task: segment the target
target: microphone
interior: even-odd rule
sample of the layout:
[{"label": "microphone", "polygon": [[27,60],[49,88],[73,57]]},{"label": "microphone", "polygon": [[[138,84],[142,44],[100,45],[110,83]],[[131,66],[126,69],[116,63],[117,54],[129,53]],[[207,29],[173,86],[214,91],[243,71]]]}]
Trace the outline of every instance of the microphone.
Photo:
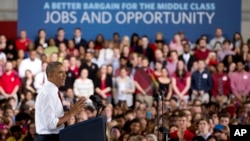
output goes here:
[{"label": "microphone", "polygon": [[92,102],[97,104],[97,107],[104,107],[104,105],[103,105],[101,100],[96,96],[94,95],[92,95],[88,98],[91,98],[89,99],[93,101]]}]

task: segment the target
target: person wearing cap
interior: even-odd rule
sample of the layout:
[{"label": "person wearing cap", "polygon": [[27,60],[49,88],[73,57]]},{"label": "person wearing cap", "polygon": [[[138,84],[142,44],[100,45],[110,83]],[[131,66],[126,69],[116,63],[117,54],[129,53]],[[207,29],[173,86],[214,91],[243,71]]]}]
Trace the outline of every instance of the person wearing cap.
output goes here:
[{"label": "person wearing cap", "polygon": [[229,133],[226,127],[226,126],[220,124],[216,124],[218,125],[215,125],[213,134],[215,134],[213,135],[219,139],[217,140],[225,141],[229,141],[229,137],[228,133]]}]

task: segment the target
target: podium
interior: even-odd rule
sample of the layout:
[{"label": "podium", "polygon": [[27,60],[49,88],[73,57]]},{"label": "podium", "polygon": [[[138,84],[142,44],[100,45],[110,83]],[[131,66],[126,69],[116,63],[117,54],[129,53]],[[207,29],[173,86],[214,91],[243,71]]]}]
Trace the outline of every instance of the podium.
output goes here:
[{"label": "podium", "polygon": [[95,118],[87,120],[88,121],[81,122],[74,125],[72,125],[60,131],[59,135],[60,141],[106,141],[106,118],[102,116]]}]

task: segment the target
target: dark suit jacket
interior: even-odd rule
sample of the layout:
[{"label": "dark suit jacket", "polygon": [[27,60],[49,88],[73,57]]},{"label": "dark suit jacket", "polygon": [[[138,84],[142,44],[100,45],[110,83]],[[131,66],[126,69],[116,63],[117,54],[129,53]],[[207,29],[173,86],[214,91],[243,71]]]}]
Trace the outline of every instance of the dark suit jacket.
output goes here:
[{"label": "dark suit jacket", "polygon": [[[194,56],[192,55],[190,55],[190,57],[186,65],[189,72],[190,70],[191,72],[191,69],[193,65],[193,64],[196,60]],[[183,57],[183,54],[179,56],[179,60],[183,60],[185,64],[185,61]]]},{"label": "dark suit jacket", "polygon": [[75,40],[75,38],[71,39],[74,41],[75,45],[75,46],[78,50],[80,46],[82,46],[86,49],[84,50],[87,50],[87,41],[85,39],[81,38],[80,42],[77,44]]},{"label": "dark suit jacket", "polygon": [[149,59],[149,62],[151,62],[155,60],[154,54],[154,50],[149,46],[146,48],[145,55],[143,49],[142,47],[137,47],[135,50],[136,53],[139,53],[144,55]]}]

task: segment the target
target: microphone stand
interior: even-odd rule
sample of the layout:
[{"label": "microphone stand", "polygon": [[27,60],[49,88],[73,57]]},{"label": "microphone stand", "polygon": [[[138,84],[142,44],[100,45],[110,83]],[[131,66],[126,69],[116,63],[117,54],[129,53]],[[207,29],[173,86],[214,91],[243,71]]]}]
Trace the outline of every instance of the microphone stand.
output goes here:
[{"label": "microphone stand", "polygon": [[102,103],[101,101],[96,101],[96,106],[97,110],[96,117],[100,116],[103,111],[105,108],[105,107]]},{"label": "microphone stand", "polygon": [[[160,127],[159,124],[159,101],[160,97],[158,93],[159,92],[157,92],[153,94],[154,101],[155,99],[157,104],[156,106],[156,110],[157,108],[156,113],[157,127],[159,128]],[[157,133],[157,137],[159,140],[159,129]]]},{"label": "microphone stand", "polygon": [[[161,132],[162,135],[163,133],[163,137],[162,141],[168,141],[169,140],[168,137],[168,132],[166,128],[164,126],[164,106],[163,102],[164,104],[164,99],[165,91],[159,91],[162,102],[162,110],[161,108],[162,112],[162,119],[161,117],[162,121],[162,124],[160,128],[159,123],[157,124],[159,128],[159,132],[157,133]],[[157,102],[158,104],[157,105],[159,106],[159,102]],[[157,114],[158,112],[159,108],[158,110],[157,108]]]}]

